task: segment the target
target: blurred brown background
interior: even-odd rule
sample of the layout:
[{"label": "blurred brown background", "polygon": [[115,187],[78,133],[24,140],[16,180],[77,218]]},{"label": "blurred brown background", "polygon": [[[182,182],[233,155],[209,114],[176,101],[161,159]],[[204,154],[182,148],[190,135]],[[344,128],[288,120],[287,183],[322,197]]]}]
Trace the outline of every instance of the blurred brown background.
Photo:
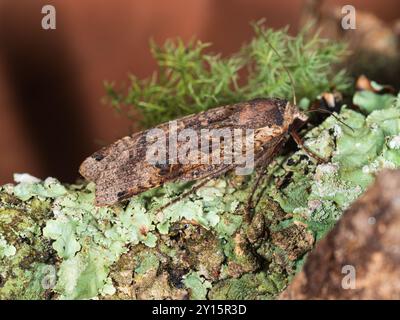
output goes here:
[{"label": "blurred brown background", "polygon": [[[195,35],[202,40],[214,43],[212,50],[227,54],[238,49],[242,43],[250,39],[252,32],[248,22],[267,17],[267,25],[276,28],[290,24],[293,34],[298,28],[304,1],[298,0],[123,0],[103,0],[0,0],[0,184],[12,181],[12,172],[28,172],[41,178],[53,176],[67,182],[73,182],[78,176],[77,169],[82,160],[101,145],[111,142],[129,132],[129,122],[100,102],[105,93],[103,86],[103,80],[115,80],[118,84],[126,80],[129,72],[145,78],[154,70],[155,66],[148,49],[148,40],[152,37],[159,43],[170,37],[178,36],[187,39]],[[388,23],[400,17],[399,0],[363,0],[341,1],[325,1],[337,5],[352,4],[358,9],[371,11]],[[42,30],[41,25],[42,16],[41,9],[44,4],[54,5],[57,11],[57,30]]]}]

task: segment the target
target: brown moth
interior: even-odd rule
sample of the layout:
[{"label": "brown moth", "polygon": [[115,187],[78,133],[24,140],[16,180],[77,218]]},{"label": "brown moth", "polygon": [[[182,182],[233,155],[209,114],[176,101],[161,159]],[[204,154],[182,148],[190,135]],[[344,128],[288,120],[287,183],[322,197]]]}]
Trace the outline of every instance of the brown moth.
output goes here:
[{"label": "brown moth", "polygon": [[[218,144],[215,152],[215,140],[210,136],[210,144],[205,146],[198,141],[198,152],[190,153],[189,162],[168,161],[161,163],[152,163],[146,160],[146,154],[152,141],[149,141],[149,133],[153,128],[127,136],[96,152],[82,163],[80,167],[80,172],[87,180],[96,182],[96,204],[100,206],[109,205],[156,187],[160,186],[167,182],[197,180],[216,177],[236,168],[239,164],[234,162],[230,164],[223,160],[229,150],[222,144]],[[176,132],[172,132],[168,123],[161,124],[155,128],[164,133],[167,142],[173,133],[178,135],[187,128],[200,135],[204,130],[229,128],[230,129],[253,130],[254,134],[253,145],[255,166],[266,165],[281,148],[292,133],[307,121],[307,116],[299,111],[298,107],[283,99],[271,98],[260,98],[245,102],[223,106],[176,120]],[[187,141],[178,141],[176,145],[177,152],[187,147]],[[216,163],[212,161],[216,155],[221,155],[222,161]],[[200,163],[198,159],[203,156],[207,160]],[[240,143],[245,144],[246,137],[242,137]],[[301,144],[297,136],[293,135],[297,142]],[[171,159],[170,151],[165,158]],[[210,147],[213,151],[208,153]]]}]

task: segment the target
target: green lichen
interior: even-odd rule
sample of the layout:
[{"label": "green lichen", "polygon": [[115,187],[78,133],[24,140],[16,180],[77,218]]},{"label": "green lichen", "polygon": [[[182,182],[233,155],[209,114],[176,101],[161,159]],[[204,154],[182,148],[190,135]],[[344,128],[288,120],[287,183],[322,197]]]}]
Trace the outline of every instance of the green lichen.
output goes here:
[{"label": "green lichen", "polygon": [[361,91],[354,94],[353,103],[359,106],[361,110],[365,113],[370,113],[375,110],[380,109],[385,109],[392,106],[395,100],[394,96],[390,94],[386,94],[378,95],[370,91]]},{"label": "green lichen", "polygon": [[[305,146],[329,162],[318,164],[314,159],[310,159],[304,151],[300,150],[289,157],[282,157],[269,167],[278,184],[271,184],[268,190],[269,196],[276,200],[285,212],[294,214],[295,219],[305,223],[312,229],[318,239],[324,235],[347,207],[373,182],[375,173],[384,168],[396,168],[400,165],[399,158],[398,136],[400,132],[400,110],[393,95],[387,95],[384,101],[379,94],[371,93],[374,97],[364,102],[359,99],[355,99],[367,115],[362,114],[344,106],[339,116],[346,126],[333,117],[329,117],[319,126],[307,132]],[[282,166],[276,169],[278,162],[282,162]],[[356,97],[362,93],[356,93]]]},{"label": "green lichen", "polygon": [[51,198],[55,198],[64,195],[66,191],[65,187],[59,183],[56,179],[52,178],[48,178],[42,183],[37,183],[29,181],[28,182],[24,181],[15,186],[13,192],[15,196],[23,201],[25,201],[33,197],[36,197],[40,199]]},{"label": "green lichen", "polygon": [[10,257],[15,255],[16,251],[16,249],[13,244],[8,244],[4,237],[5,236],[0,235],[0,257],[1,259]]},{"label": "green lichen", "polygon": [[209,298],[213,300],[258,300],[273,299],[278,294],[281,289],[277,287],[273,280],[264,272],[253,274],[246,274],[239,278],[238,279],[234,278],[218,282],[210,291]]},{"label": "green lichen", "polygon": [[191,272],[186,275],[185,276],[183,282],[184,284],[189,290],[190,295],[192,299],[198,300],[202,300],[206,299],[208,290],[212,287],[211,282],[206,280],[202,277],[200,275],[198,272]]},{"label": "green lichen", "polygon": [[50,201],[34,199],[23,201],[12,194],[13,186],[7,185],[0,188],[0,299],[45,299],[52,296],[52,292],[51,287],[54,286],[55,262],[55,254],[51,247],[50,242],[42,236],[41,229],[45,224],[47,219],[51,217],[50,205]]},{"label": "green lichen", "polygon": [[245,216],[244,208],[256,177],[240,177],[230,174],[211,181],[188,197],[159,212],[158,209],[192,186],[193,183],[170,183],[160,188],[148,191],[111,207],[94,207],[94,184],[64,185],[51,178],[41,181],[25,175],[16,176],[17,184],[0,187],[0,299],[167,299],[273,299],[285,288],[295,273],[299,271],[314,243],[329,231],[345,209],[360,195],[373,180],[375,173],[383,168],[397,168],[400,164],[400,107],[393,98],[391,105],[374,96],[374,104],[357,101],[363,113],[344,106],[338,116],[347,126],[330,116],[321,125],[304,131],[305,144],[327,162],[319,163],[302,150],[287,153],[275,158],[267,169],[268,173],[254,197],[261,196],[249,223]]}]

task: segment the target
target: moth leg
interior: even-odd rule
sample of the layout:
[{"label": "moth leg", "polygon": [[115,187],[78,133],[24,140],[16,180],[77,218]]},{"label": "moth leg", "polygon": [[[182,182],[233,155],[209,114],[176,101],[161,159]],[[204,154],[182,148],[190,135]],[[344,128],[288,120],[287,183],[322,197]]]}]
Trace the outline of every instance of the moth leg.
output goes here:
[{"label": "moth leg", "polygon": [[184,192],[172,200],[168,202],[168,203],[157,209],[156,213],[157,215],[165,209],[170,206],[184,199],[195,192],[196,191],[203,186],[209,181],[212,179],[210,177],[202,180],[198,183],[193,186],[192,187],[190,190]]},{"label": "moth leg", "polygon": [[296,131],[292,130],[291,132],[290,130],[290,134],[294,140],[297,144],[299,146],[311,157],[315,159],[320,163],[325,163],[329,161],[320,157],[307,147],[305,146],[303,141]]},{"label": "moth leg", "polygon": [[265,152],[258,160],[257,158],[256,165],[257,167],[261,167],[261,171],[257,173],[257,178],[253,186],[249,196],[247,200],[247,203],[244,209],[245,211],[245,216],[248,222],[250,223],[252,219],[251,210],[253,208],[257,205],[261,198],[263,193],[263,191],[262,190],[254,204],[256,205],[253,205],[253,199],[256,192],[260,184],[262,179],[265,175],[264,176],[265,167],[270,163],[272,159],[275,154],[279,149],[283,140],[279,141],[274,147],[272,152],[270,153]]},{"label": "moth leg", "polygon": [[245,213],[245,218],[248,223],[250,223],[252,219],[251,210],[254,206],[253,205],[253,198],[260,183],[263,177],[263,171],[259,172],[257,172],[257,178],[253,186],[249,196],[247,200],[247,203],[244,209]]},{"label": "moth leg", "polygon": [[196,184],[189,190],[184,192],[169,202],[156,210],[156,215],[160,214],[163,210],[172,205],[184,199],[189,196],[202,187],[208,182],[213,179],[219,176],[233,167],[232,165],[228,165],[230,166],[226,166],[219,170],[212,173],[207,176],[204,177]]}]

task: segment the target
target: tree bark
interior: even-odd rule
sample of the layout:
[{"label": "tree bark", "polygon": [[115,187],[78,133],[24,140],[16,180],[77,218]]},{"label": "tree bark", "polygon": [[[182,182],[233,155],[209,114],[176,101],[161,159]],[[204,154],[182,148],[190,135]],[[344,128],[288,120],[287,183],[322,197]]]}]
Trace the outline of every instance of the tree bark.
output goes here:
[{"label": "tree bark", "polygon": [[281,295],[280,299],[400,299],[400,232],[400,170],[395,171],[385,171],[379,174],[374,185],[345,212],[339,222],[327,236],[317,244],[316,248],[311,252],[305,264],[302,272],[298,274],[288,288]]}]

